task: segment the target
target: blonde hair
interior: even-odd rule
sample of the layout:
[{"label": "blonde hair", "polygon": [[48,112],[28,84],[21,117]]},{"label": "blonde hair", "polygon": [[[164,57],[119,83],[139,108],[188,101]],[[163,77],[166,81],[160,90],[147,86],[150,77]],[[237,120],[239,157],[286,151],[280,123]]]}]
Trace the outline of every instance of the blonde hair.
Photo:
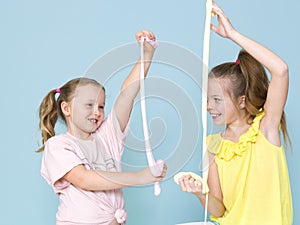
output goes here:
[{"label": "blonde hair", "polygon": [[[269,85],[269,80],[266,73],[265,69],[261,63],[257,61],[254,57],[244,50],[241,50],[239,53],[238,58],[236,62],[229,62],[221,64],[215,67],[210,71],[209,76],[211,78],[224,78],[229,79],[230,83],[231,83],[230,92],[233,98],[236,100],[241,96],[245,95],[245,109],[247,113],[247,121],[251,121],[263,108],[267,97],[267,93]],[[291,144],[290,138],[287,129],[285,113],[283,112],[280,124],[284,142],[286,147]]]},{"label": "blonde hair", "polygon": [[[42,141],[42,146],[35,152],[41,152],[44,150],[44,146],[47,140],[55,135],[55,125],[59,117],[61,117],[65,123],[66,122],[65,118],[60,106],[62,102],[70,102],[74,97],[76,89],[79,85],[82,86],[86,85],[91,84],[101,87],[105,91],[104,87],[94,79],[86,78],[82,77],[80,78],[76,78],[69,81],[60,88],[52,90],[45,96],[40,105],[39,110],[39,116],[40,120],[39,125],[41,131]],[[56,94],[60,94],[56,100],[55,96]]]}]

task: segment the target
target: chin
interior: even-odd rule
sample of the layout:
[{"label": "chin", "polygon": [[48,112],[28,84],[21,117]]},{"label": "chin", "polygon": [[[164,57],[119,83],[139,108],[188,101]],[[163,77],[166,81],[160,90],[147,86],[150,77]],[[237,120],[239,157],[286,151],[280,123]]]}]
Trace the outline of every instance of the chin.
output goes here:
[{"label": "chin", "polygon": [[93,133],[97,131],[95,130],[97,130],[99,126],[92,126],[94,127],[89,127],[91,128],[87,129],[89,133]]},{"label": "chin", "polygon": [[99,127],[99,126],[95,128],[90,132],[92,133],[96,132]]},{"label": "chin", "polygon": [[218,121],[214,120],[213,123],[215,126],[222,126],[226,124],[222,121]]}]

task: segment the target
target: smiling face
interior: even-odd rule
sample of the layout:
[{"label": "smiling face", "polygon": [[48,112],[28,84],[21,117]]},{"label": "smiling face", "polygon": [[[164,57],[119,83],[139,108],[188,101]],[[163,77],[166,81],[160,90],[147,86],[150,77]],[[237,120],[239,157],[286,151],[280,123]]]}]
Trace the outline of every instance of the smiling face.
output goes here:
[{"label": "smiling face", "polygon": [[239,119],[240,112],[238,109],[238,101],[234,102],[233,98],[230,94],[228,90],[230,90],[230,83],[229,79],[223,78],[208,78],[208,87],[207,106],[207,110],[211,116],[215,125],[227,125],[234,122],[235,120]]},{"label": "smiling face", "polygon": [[78,86],[75,92],[75,96],[70,103],[63,102],[61,106],[66,119],[67,124],[68,128],[68,132],[74,136],[81,139],[91,139],[91,133],[95,132],[98,127],[100,126],[104,119],[105,94],[103,89],[99,86],[92,84],[86,84],[88,85]]}]

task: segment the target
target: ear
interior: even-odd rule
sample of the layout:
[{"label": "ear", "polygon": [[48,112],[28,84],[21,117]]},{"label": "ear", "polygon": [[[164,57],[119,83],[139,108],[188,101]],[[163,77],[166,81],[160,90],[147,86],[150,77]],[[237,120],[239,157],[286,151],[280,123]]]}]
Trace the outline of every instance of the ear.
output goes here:
[{"label": "ear", "polygon": [[71,110],[71,104],[65,101],[63,101],[60,106],[63,113],[65,117],[69,117],[71,113],[70,114]]},{"label": "ear", "polygon": [[245,107],[245,95],[243,95],[239,97],[238,101],[239,105],[239,109],[244,109]]}]

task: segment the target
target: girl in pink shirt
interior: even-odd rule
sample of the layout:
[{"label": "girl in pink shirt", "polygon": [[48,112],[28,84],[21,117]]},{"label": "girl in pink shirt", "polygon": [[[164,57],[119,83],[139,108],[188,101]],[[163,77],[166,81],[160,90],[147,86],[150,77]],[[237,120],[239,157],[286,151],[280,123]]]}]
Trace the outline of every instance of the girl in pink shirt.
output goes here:
[{"label": "girl in pink shirt", "polygon": [[[157,164],[155,169],[160,171],[159,176],[153,176],[149,167],[137,172],[121,172],[121,159],[130,116],[134,100],[139,90],[139,80],[140,62],[139,60],[123,83],[121,91],[111,112],[106,119],[104,118],[105,90],[97,81],[87,78],[79,78],[71,80],[61,87],[50,91],[43,100],[40,106],[40,124],[43,145],[37,152],[44,152],[41,167],[41,174],[52,187],[60,200],[56,217],[56,225],[113,225],[126,223],[126,213],[124,209],[124,201],[121,188],[129,186],[144,185],[162,180],[166,173],[166,164]],[[145,74],[147,74],[155,49],[148,43],[144,41]],[[67,134],[55,135],[54,127],[59,117],[63,118],[67,126]],[[150,40],[155,41],[155,37],[152,32],[145,30],[136,34],[137,41],[143,36],[148,36]],[[57,100],[54,95],[58,95]]]}]

